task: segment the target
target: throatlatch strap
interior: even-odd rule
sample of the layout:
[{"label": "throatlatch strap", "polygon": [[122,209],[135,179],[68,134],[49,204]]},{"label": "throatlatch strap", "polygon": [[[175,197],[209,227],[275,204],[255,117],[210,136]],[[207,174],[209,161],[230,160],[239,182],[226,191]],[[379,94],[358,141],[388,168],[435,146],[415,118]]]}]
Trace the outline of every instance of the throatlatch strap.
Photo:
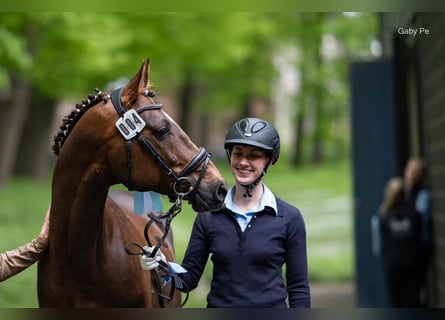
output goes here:
[{"label": "throatlatch strap", "polygon": [[133,190],[132,185],[132,179],[131,181],[132,175],[132,144],[131,140],[128,140],[127,142],[126,140],[127,157],[127,161],[128,179],[128,190],[131,191]]}]

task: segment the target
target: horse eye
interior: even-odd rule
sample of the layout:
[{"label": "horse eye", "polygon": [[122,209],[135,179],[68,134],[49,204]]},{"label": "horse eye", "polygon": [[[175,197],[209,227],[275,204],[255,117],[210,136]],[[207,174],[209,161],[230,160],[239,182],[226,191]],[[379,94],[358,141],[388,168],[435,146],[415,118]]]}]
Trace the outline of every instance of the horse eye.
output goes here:
[{"label": "horse eye", "polygon": [[155,133],[156,138],[160,140],[162,140],[166,138],[170,133],[170,129],[166,126],[165,126],[163,127],[162,127],[158,130]]}]

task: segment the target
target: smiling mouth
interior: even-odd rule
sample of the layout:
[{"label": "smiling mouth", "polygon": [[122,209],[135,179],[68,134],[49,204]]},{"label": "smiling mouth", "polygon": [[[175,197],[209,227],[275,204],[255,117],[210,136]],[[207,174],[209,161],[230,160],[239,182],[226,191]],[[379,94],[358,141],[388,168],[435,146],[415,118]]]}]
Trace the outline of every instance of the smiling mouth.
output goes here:
[{"label": "smiling mouth", "polygon": [[237,168],[237,171],[243,174],[247,174],[252,172],[253,171],[245,168]]},{"label": "smiling mouth", "polygon": [[247,179],[251,178],[254,173],[252,170],[244,169],[238,169],[237,172],[238,177],[243,179]]}]

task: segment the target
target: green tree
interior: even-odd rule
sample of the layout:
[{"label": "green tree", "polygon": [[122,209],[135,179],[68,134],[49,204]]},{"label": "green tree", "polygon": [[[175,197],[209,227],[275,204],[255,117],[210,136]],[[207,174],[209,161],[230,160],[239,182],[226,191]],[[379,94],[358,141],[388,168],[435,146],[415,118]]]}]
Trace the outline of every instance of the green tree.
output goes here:
[{"label": "green tree", "polygon": [[2,12],[0,18],[2,22],[0,26],[0,75],[1,83],[4,89],[0,92],[0,104],[1,102],[0,115],[1,122],[0,131],[0,152],[1,156],[0,169],[0,185],[8,181],[13,169],[19,144],[20,137],[25,122],[25,118],[31,97],[32,84],[23,74],[31,69],[32,63],[31,53],[27,48],[26,39],[26,35],[33,31],[24,26],[31,24],[31,19],[26,15],[8,15]]},{"label": "green tree", "polygon": [[[151,78],[155,89],[161,88],[163,94],[171,97],[176,109],[178,122],[199,145],[207,144],[208,132],[221,114],[230,112],[232,118],[256,114],[255,103],[260,100],[266,107],[260,115],[272,119],[272,109],[281,107],[272,105],[273,84],[276,71],[272,62],[279,46],[295,47],[301,58],[295,67],[302,72],[301,92],[296,98],[296,117],[294,125],[294,163],[299,163],[305,158],[323,162],[335,145],[344,145],[348,132],[344,129],[348,114],[347,101],[347,63],[358,53],[367,54],[369,41],[375,30],[372,14],[353,19],[340,14],[312,13],[256,13],[252,12],[222,13],[93,13],[0,13],[0,109],[2,125],[0,129],[0,150],[2,157],[0,168],[0,184],[8,180],[14,167],[21,173],[41,176],[48,158],[47,130],[50,126],[54,104],[62,99],[82,99],[96,87],[103,88],[112,80],[130,77],[143,58],[149,57],[152,62]],[[344,49],[343,54],[329,58],[323,54],[321,48],[327,36],[334,38]]]},{"label": "green tree", "polygon": [[[37,176],[42,176],[44,159],[48,149],[47,135],[52,119],[53,108],[55,101],[61,98],[71,98],[78,97],[80,92],[91,92],[93,88],[108,81],[112,76],[122,74],[123,67],[119,66],[119,54],[125,53],[125,38],[120,32],[119,20],[108,14],[103,15],[72,13],[1,13],[0,39],[1,47],[0,63],[3,67],[1,71],[3,82],[1,108],[2,133],[0,137],[0,151],[2,158],[0,169],[0,184],[6,183],[13,172],[15,164],[19,164],[19,172],[24,168],[41,168],[41,170],[29,169]],[[30,146],[39,146],[41,151],[32,157],[26,152]],[[120,34],[122,38],[110,43],[109,38],[116,39]],[[122,61],[129,61],[128,56],[120,59]],[[17,159],[21,154],[23,159]]]},{"label": "green tree", "polygon": [[377,16],[371,13],[365,14],[345,15],[341,13],[290,13],[282,15],[280,21],[276,22],[278,26],[277,38],[281,46],[295,47],[298,57],[295,68],[300,71],[301,83],[299,88],[295,87],[295,108],[294,135],[292,148],[291,161],[294,165],[299,165],[305,161],[319,163],[332,159],[344,158],[348,156],[349,123],[348,66],[350,62],[358,57],[371,57],[370,42],[377,37]]}]

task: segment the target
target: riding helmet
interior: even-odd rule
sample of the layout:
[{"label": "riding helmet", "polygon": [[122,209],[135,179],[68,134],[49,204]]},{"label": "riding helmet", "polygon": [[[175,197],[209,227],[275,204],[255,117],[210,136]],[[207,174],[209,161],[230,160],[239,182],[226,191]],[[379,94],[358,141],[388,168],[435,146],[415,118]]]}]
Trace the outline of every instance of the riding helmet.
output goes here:
[{"label": "riding helmet", "polygon": [[254,146],[265,150],[273,159],[273,165],[278,160],[280,149],[280,138],[276,129],[268,122],[262,119],[250,117],[239,120],[233,125],[227,134],[225,140],[224,147],[228,152],[232,149],[233,145],[240,144]]}]

